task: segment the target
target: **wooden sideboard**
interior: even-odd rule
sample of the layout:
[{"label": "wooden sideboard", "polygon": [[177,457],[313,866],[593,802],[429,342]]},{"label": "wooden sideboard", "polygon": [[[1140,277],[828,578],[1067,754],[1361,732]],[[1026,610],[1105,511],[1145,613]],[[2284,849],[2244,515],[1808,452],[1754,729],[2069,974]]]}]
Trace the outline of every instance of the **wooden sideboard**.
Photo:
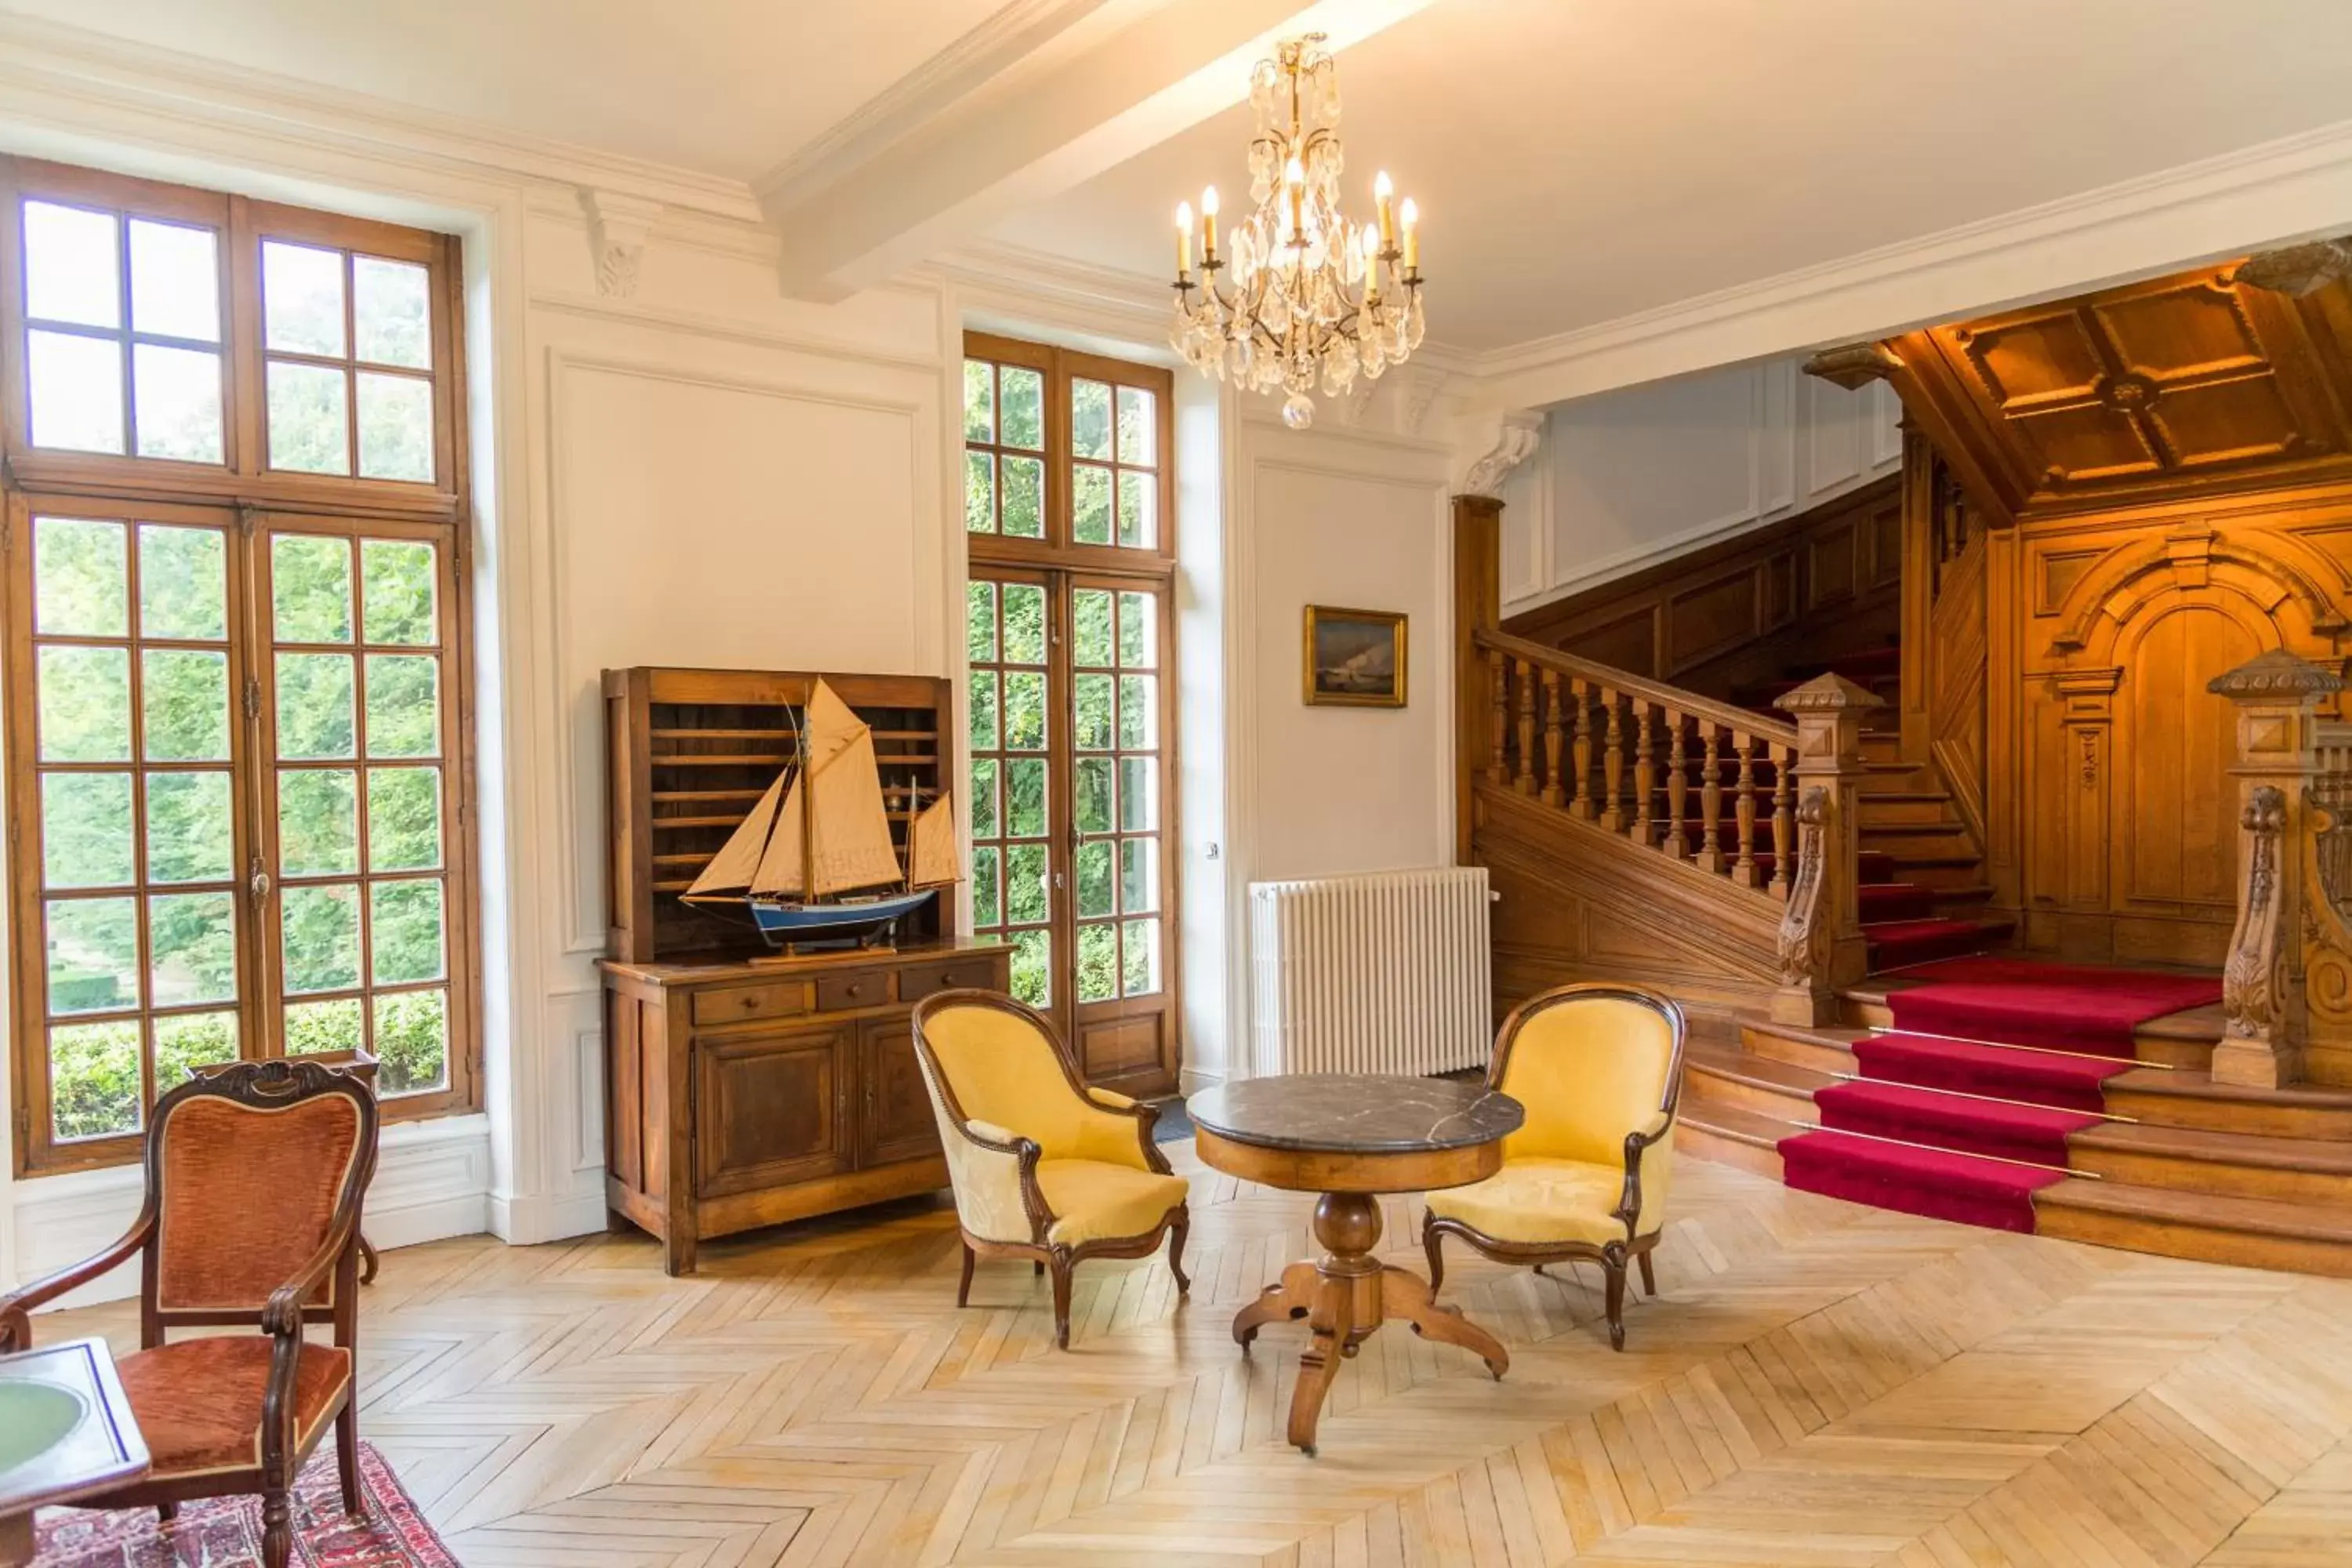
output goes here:
[{"label": "wooden sideboard", "polygon": [[959,987],[1008,989],[1010,950],[999,944],[942,940],[883,950],[676,963],[604,961],[607,1200],[612,1215],[664,1239],[668,1274],[691,1273],[699,1240],[944,1187],[950,1178],[912,1047],[910,1007],[930,993]]}]

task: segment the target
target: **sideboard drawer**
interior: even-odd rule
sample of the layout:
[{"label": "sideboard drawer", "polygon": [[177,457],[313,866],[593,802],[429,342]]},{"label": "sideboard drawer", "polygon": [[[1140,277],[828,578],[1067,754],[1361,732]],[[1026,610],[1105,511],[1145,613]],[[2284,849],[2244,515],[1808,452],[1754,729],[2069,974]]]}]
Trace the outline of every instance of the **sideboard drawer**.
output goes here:
[{"label": "sideboard drawer", "polygon": [[698,989],[691,993],[691,1016],[694,1025],[704,1027],[802,1014],[807,1010],[806,984],[798,981],[781,981],[766,983]]},{"label": "sideboard drawer", "polygon": [[817,1005],[821,1011],[852,1010],[888,1005],[893,999],[890,973],[885,971],[862,971],[848,973],[822,975],[815,980]]},{"label": "sideboard drawer", "polygon": [[1003,983],[998,976],[998,966],[983,955],[974,954],[963,958],[909,964],[899,970],[899,1001],[910,1004],[940,991],[957,988],[1002,989]]}]

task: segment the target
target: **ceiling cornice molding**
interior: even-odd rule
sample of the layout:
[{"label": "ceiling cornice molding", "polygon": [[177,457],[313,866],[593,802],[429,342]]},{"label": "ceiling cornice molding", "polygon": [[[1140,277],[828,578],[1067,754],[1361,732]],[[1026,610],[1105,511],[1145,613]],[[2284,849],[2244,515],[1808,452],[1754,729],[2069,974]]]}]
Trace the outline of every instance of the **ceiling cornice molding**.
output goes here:
[{"label": "ceiling cornice molding", "polygon": [[1692,371],[1858,338],[1890,336],[1924,323],[2181,268],[2259,247],[2340,231],[2352,205],[2352,120],[2345,121],[1571,331],[1474,354],[1468,369],[1478,401],[1505,405],[1543,405]]},{"label": "ceiling cornice molding", "polygon": [[328,90],[283,76],[144,46],[81,29],[16,16],[0,15],[0,106],[21,107],[26,95],[61,94],[79,105],[98,104],[131,111],[158,122],[146,141],[169,146],[168,124],[178,122],[280,138],[410,166],[441,169],[460,166],[606,191],[753,225],[762,221],[757,201],[744,182],[551,139],[539,138],[362,94]]}]

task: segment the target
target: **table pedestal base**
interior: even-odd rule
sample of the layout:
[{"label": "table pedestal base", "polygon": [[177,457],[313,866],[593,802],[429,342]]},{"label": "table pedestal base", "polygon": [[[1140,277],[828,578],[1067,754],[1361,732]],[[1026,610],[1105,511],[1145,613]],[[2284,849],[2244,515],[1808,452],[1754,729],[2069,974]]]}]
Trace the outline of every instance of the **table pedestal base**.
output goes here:
[{"label": "table pedestal base", "polygon": [[1288,1415],[1287,1440],[1313,1457],[1320,1410],[1342,1358],[1355,1355],[1360,1344],[1387,1320],[1403,1320],[1423,1337],[1461,1347],[1478,1354],[1497,1380],[1508,1370],[1508,1353],[1492,1335],[1433,1300],[1430,1284],[1408,1269],[1381,1264],[1372,1255],[1383,1227],[1377,1197],[1362,1193],[1325,1193],[1318,1202],[1314,1225],[1315,1238],[1328,1249],[1318,1261],[1295,1263],[1285,1269],[1281,1279],[1237,1314],[1232,1332],[1245,1353],[1262,1326],[1271,1321],[1307,1320],[1310,1334]]}]

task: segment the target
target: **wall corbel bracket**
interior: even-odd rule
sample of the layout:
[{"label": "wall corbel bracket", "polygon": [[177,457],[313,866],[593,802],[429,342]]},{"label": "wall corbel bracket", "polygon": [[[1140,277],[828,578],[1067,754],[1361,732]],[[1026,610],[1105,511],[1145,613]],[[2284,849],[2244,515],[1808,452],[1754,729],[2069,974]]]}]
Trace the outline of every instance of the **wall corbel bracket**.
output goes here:
[{"label": "wall corbel bracket", "polygon": [[597,292],[602,297],[626,299],[635,295],[646,243],[665,207],[659,201],[583,186],[579,193],[581,204],[589,220],[589,237]]},{"label": "wall corbel bracket", "polygon": [[1874,381],[1890,379],[1905,367],[1900,357],[1889,345],[1874,340],[1822,350],[1811,356],[1801,367],[1804,373],[1853,392]]}]

